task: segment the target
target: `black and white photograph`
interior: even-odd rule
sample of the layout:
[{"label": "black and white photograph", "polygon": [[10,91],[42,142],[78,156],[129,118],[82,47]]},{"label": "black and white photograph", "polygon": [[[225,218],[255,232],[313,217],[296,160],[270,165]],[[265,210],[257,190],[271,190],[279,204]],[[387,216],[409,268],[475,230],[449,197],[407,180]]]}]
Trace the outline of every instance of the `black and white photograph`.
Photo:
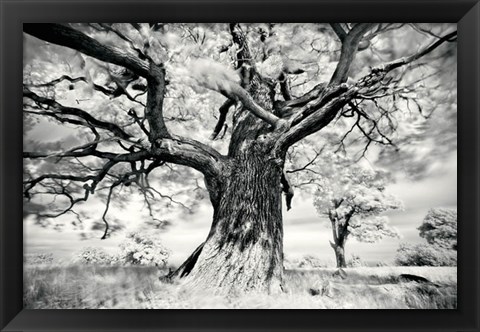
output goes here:
[{"label": "black and white photograph", "polygon": [[457,309],[457,23],[23,23],[23,305],[25,309]]}]

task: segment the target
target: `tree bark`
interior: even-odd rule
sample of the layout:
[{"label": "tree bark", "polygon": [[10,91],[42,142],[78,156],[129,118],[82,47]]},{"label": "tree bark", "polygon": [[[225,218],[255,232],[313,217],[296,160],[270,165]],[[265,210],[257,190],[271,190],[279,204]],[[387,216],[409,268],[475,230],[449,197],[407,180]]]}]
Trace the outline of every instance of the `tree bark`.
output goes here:
[{"label": "tree bark", "polygon": [[[211,289],[215,292],[230,295],[253,292],[266,293],[278,293],[282,291],[283,268],[283,247],[282,200],[281,181],[285,156],[274,157],[274,147],[279,135],[270,121],[252,110],[248,103],[234,115],[232,136],[228,153],[228,159],[223,165],[222,174],[214,179],[205,179],[214,210],[213,222],[206,241],[192,254],[182,266],[182,271],[178,271],[177,275],[183,275],[187,284],[199,289]],[[244,70],[243,79],[245,90],[262,111],[272,117],[274,93],[273,87],[266,84],[252,68],[247,66]]]},{"label": "tree bark", "polygon": [[334,244],[336,245],[332,245],[332,247],[335,253],[337,268],[346,268],[346,264],[345,253],[344,245],[340,245]]},{"label": "tree bark", "polygon": [[339,208],[343,201],[343,199],[334,201],[335,209],[329,210],[329,218],[332,226],[333,242],[330,240],[330,244],[335,253],[337,268],[346,268],[345,249],[346,240],[347,240],[349,232],[348,229],[350,220],[355,210],[353,209],[344,217],[343,222],[344,223],[340,222],[336,209]]},{"label": "tree bark", "polygon": [[228,166],[224,176],[225,182],[221,185],[218,204],[214,209],[213,223],[207,239],[189,258],[182,266],[177,275],[186,279],[186,283],[200,289],[213,288],[217,293],[232,294],[248,292],[264,292],[273,293],[280,292],[283,272],[283,237],[280,184],[282,169],[265,157],[254,143],[250,149]]}]

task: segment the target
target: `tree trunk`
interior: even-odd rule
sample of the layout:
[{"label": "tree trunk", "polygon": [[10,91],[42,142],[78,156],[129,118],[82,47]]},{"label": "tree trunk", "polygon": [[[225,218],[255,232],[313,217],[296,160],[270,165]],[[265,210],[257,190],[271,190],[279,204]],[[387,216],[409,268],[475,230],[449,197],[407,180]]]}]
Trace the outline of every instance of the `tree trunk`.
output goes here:
[{"label": "tree trunk", "polygon": [[340,245],[334,244],[332,247],[335,253],[337,268],[346,268],[345,252],[344,245]]},{"label": "tree trunk", "polygon": [[252,149],[235,159],[226,170],[224,182],[219,190],[219,197],[218,204],[214,204],[214,215],[211,230],[206,240],[189,258],[177,272],[178,276],[185,277],[187,283],[199,289],[212,288],[218,293],[234,294],[248,292],[260,292],[275,293],[280,291],[283,272],[283,236],[280,182],[282,171],[280,167],[267,159],[263,153],[258,153],[253,144]]},{"label": "tree trunk", "polygon": [[[283,173],[284,157],[273,156],[273,148],[279,135],[267,122],[260,119],[244,106],[235,111],[233,118],[233,130],[228,153],[229,159],[225,163],[221,177],[216,179],[205,179],[214,211],[212,226],[207,238],[180,268],[177,274],[186,278],[186,283],[198,289],[211,289],[215,292],[230,295],[250,292],[277,293],[282,290],[283,266],[283,241],[281,177]],[[242,85],[262,109],[272,112],[275,93],[274,86],[266,83],[245,60],[250,58],[248,47],[241,32],[233,24],[232,28],[235,43],[242,46],[239,56],[238,65],[242,73]]]}]

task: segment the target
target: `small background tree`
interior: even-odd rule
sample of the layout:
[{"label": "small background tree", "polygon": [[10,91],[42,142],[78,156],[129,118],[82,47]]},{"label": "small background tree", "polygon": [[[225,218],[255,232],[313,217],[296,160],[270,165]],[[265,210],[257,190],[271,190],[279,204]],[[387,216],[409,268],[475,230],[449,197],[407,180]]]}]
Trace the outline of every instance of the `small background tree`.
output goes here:
[{"label": "small background tree", "polygon": [[429,244],[437,245],[443,248],[457,250],[457,209],[439,208],[432,208],[428,212],[421,225],[418,229],[421,237],[426,239]]},{"label": "small background tree", "polygon": [[361,242],[373,243],[385,237],[400,237],[396,229],[389,226],[387,217],[378,215],[387,211],[400,208],[402,204],[396,197],[385,192],[385,186],[391,179],[388,173],[365,168],[358,164],[354,164],[345,158],[337,154],[330,153],[324,160],[330,160],[319,168],[321,182],[315,194],[314,204],[319,215],[328,217],[332,227],[333,239],[330,243],[336,255],[337,267],[346,267],[345,252],[345,245],[348,238],[352,237]]}]

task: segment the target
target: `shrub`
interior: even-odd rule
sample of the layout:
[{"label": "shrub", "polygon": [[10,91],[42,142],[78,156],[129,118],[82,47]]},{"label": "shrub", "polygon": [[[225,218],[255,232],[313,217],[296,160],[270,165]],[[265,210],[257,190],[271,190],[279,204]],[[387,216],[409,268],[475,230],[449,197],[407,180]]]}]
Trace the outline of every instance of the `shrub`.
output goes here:
[{"label": "shrub", "polygon": [[148,265],[152,266],[165,267],[170,253],[160,242],[159,240],[146,233],[136,232],[132,232],[127,235],[127,239],[120,244],[120,249],[119,260],[126,264],[137,265]]},{"label": "shrub", "polygon": [[323,261],[319,259],[319,258],[312,255],[305,255],[298,263],[298,268],[323,268],[327,267],[327,264]]},{"label": "shrub", "polygon": [[347,262],[347,267],[353,267],[351,268],[358,267],[364,266],[364,264],[359,255],[352,254],[351,258]]},{"label": "shrub", "polygon": [[74,260],[81,263],[85,264],[96,265],[110,265],[115,260],[113,256],[107,253],[104,249],[96,247],[83,247],[77,254]]},{"label": "shrub", "polygon": [[426,244],[401,244],[397,251],[395,261],[397,265],[406,266],[457,266],[457,251],[446,249],[439,246]]}]

